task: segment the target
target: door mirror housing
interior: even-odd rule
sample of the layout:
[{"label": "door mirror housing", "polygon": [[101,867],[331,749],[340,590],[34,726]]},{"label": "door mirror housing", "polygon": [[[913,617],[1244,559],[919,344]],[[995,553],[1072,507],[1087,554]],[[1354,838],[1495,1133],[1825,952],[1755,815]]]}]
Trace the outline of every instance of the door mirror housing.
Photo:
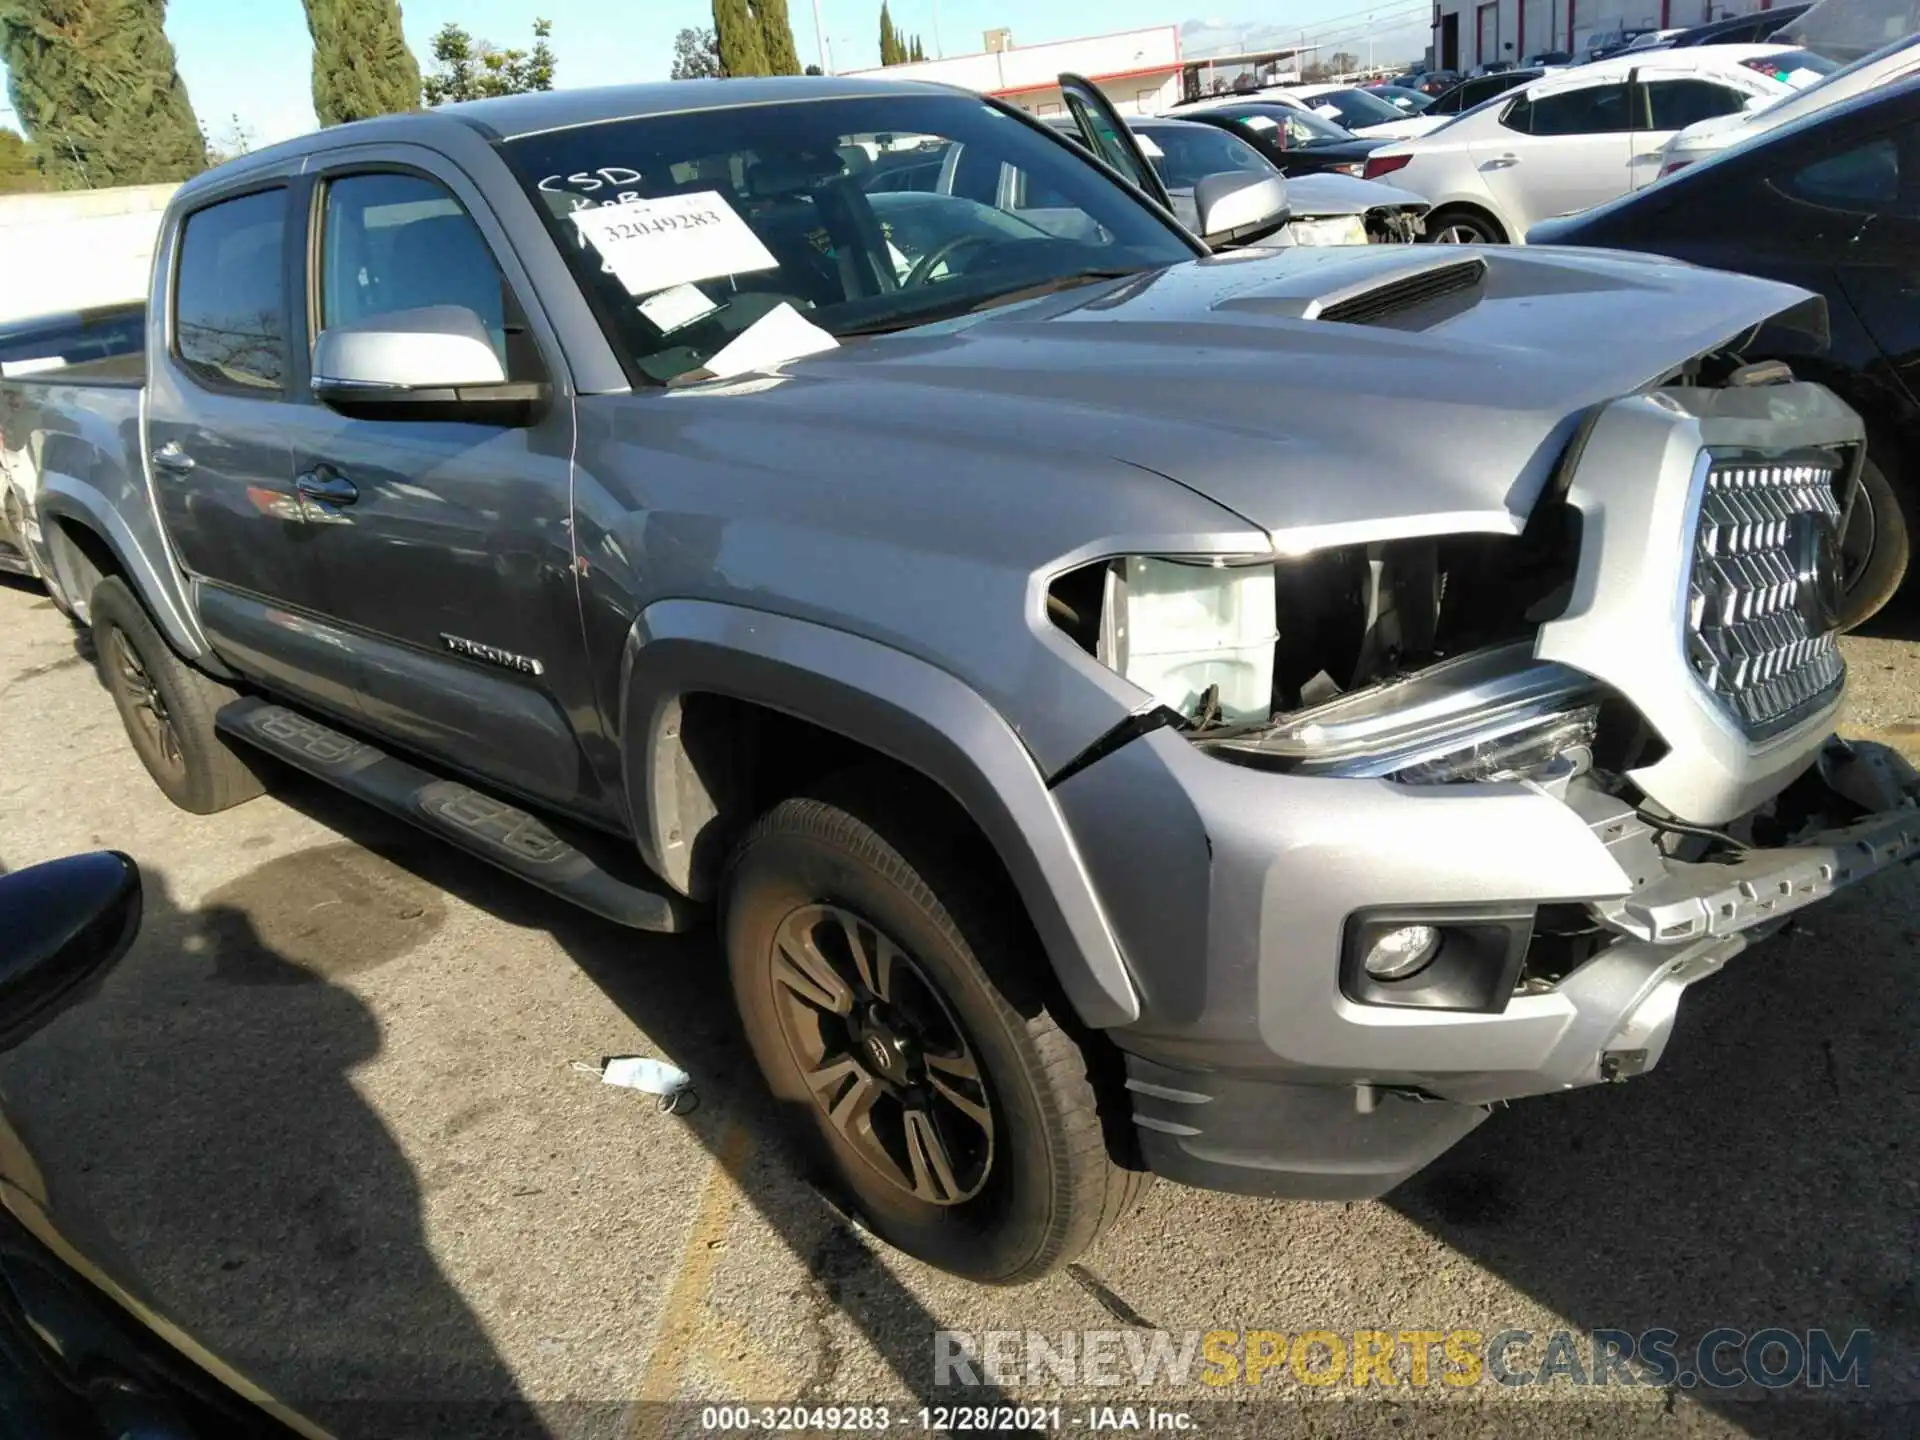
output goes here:
[{"label": "door mirror housing", "polygon": [[545,384],[511,383],[485,324],[474,310],[459,305],[442,305],[371,316],[322,330],[314,346],[312,388],[315,398],[342,414],[365,419],[445,420],[516,426],[534,423],[550,394]]},{"label": "door mirror housing", "polygon": [[16,1046],[86,995],[125,953],[138,930],[142,909],[142,881],[135,862],[119,852],[99,852],[58,860],[0,876],[0,1051]]},{"label": "door mirror housing", "polygon": [[1279,230],[1291,220],[1285,177],[1276,172],[1267,176],[1240,170],[1204,176],[1195,185],[1194,194],[1197,228],[1204,243],[1212,250],[1219,251],[1253,243]]}]

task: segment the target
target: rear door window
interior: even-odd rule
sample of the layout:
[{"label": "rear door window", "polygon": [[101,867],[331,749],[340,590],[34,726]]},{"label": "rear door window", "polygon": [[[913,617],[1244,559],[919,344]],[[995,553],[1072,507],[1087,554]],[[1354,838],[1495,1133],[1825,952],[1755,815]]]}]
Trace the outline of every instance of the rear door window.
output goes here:
[{"label": "rear door window", "polygon": [[286,190],[276,188],[213,204],[188,216],[183,225],[174,294],[173,333],[176,359],[196,381],[211,388],[263,395],[280,393],[285,381],[288,349],[285,236]]},{"label": "rear door window", "polygon": [[1703,120],[1741,112],[1748,98],[1745,92],[1708,80],[1689,77],[1645,82],[1648,110],[1645,127],[1654,131],[1674,131]]}]

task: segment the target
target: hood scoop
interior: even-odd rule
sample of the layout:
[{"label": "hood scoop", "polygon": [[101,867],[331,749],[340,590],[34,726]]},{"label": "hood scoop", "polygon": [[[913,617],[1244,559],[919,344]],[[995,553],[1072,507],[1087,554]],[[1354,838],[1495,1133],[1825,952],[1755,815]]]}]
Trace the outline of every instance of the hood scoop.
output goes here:
[{"label": "hood scoop", "polygon": [[1396,314],[1479,286],[1486,277],[1488,267],[1483,257],[1473,256],[1463,259],[1444,258],[1411,265],[1360,284],[1334,290],[1309,302],[1302,314],[1303,319],[1352,324],[1378,324]]}]

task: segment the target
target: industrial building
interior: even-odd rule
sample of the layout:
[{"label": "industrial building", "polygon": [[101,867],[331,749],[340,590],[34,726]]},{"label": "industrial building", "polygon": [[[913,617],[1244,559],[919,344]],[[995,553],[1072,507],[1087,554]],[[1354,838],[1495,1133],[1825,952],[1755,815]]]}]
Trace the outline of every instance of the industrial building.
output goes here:
[{"label": "industrial building", "polygon": [[1465,71],[1494,61],[1520,62],[1530,55],[1552,51],[1580,53],[1593,37],[1628,29],[1685,27],[1771,8],[1774,0],[1435,0],[1430,61],[1435,68]]},{"label": "industrial building", "polygon": [[851,73],[947,83],[997,96],[1040,116],[1062,114],[1063,104],[1057,78],[1062,72],[1080,75],[1095,83],[1122,114],[1162,114],[1182,99],[1224,88],[1242,75],[1269,79],[1285,73],[1301,52],[1298,47],[1190,59],[1183,56],[1178,27],[1165,26],[1016,47],[1009,29],[986,31],[981,52]]}]

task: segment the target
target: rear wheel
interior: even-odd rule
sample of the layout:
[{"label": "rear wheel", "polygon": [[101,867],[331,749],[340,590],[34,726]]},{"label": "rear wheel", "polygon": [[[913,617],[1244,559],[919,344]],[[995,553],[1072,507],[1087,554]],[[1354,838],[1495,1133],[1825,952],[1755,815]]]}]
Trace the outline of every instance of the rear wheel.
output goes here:
[{"label": "rear wheel", "polygon": [[175,805],[196,814],[216,813],[263,793],[264,787],[250,764],[217,733],[212,716],[236,694],[189,667],[169,647],[124,581],[110,576],[94,586],[89,602],[89,615],[100,678],[112,696],[134,749],[156,784]]},{"label": "rear wheel", "polygon": [[780,803],[752,828],[731,858],[725,889],[725,934],[734,992],[749,1042],[774,1094],[812,1143],[830,1182],[874,1233],[919,1259],[974,1280],[1007,1284],[1034,1280],[1071,1260],[1132,1205],[1149,1177],[1111,1159],[1087,1053],[1062,1025],[1037,981],[1047,962],[1012,898],[984,884],[953,835],[918,818],[926,809],[887,802],[882,787],[861,787]]},{"label": "rear wheel", "polygon": [[1841,627],[1850,630],[1864,623],[1885,606],[1899,590],[1908,569],[1914,526],[1910,503],[1903,491],[1895,487],[1875,456],[1898,472],[1898,456],[1889,448],[1871,444],[1869,456],[1863,461],[1861,481],[1841,546],[1846,582],[1841,608]]},{"label": "rear wheel", "polygon": [[1444,208],[1429,216],[1426,222],[1426,238],[1430,243],[1447,244],[1505,244],[1507,237],[1495,221],[1479,212],[1461,207]]}]

